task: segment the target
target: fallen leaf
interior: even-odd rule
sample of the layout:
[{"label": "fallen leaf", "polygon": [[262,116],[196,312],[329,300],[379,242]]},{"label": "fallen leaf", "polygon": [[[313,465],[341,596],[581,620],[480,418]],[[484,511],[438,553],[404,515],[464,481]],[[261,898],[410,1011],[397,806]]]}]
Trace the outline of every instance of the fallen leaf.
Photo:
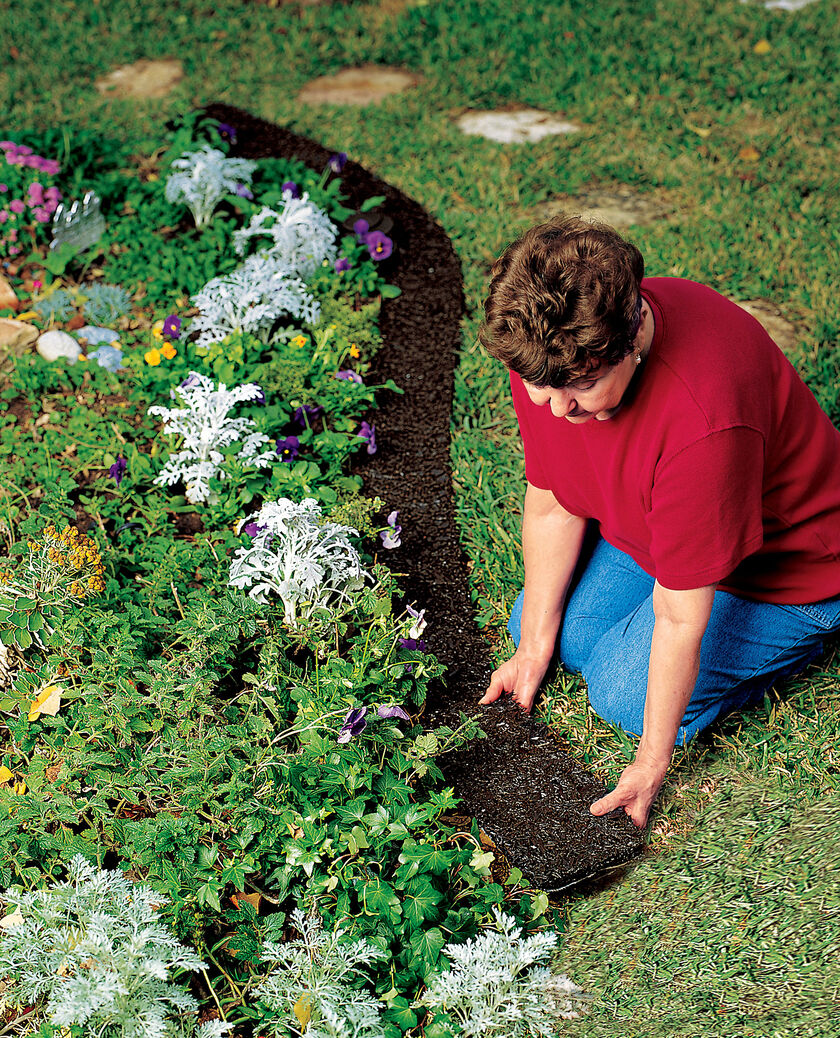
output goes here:
[{"label": "fallen leaf", "polygon": [[687,120],[685,122],[686,129],[687,128],[702,138],[708,138],[712,133],[714,128],[699,126]]},{"label": "fallen leaf", "polygon": [[240,902],[244,901],[250,904],[257,913],[259,911],[261,900],[261,894],[255,892],[247,894],[240,892],[231,895],[231,899],[235,907],[239,907]]},{"label": "fallen leaf", "polygon": [[738,154],[739,158],[745,161],[758,161],[760,158],[760,153],[754,146],[750,145],[740,149]]},{"label": "fallen leaf", "polygon": [[298,999],[293,1008],[293,1011],[300,1024],[302,1030],[305,1030],[311,1018],[311,1000],[308,995],[303,994]]},{"label": "fallen leaf", "polygon": [[61,686],[52,684],[44,687],[30,706],[28,721],[34,721],[41,715],[55,716],[61,708]]},{"label": "fallen leaf", "polygon": [[6,783],[13,778],[13,772],[4,766],[0,766],[0,783]]},{"label": "fallen leaf", "polygon": [[9,53],[10,57],[14,60],[18,60],[20,57],[20,53],[18,48],[14,45],[9,48]]},{"label": "fallen leaf", "polygon": [[18,907],[15,911],[3,917],[0,921],[0,927],[7,929],[24,924],[24,919]]},{"label": "fallen leaf", "polygon": [[770,43],[767,39],[762,39],[755,44],[753,49],[756,54],[762,55],[770,53],[772,51],[772,47]]}]

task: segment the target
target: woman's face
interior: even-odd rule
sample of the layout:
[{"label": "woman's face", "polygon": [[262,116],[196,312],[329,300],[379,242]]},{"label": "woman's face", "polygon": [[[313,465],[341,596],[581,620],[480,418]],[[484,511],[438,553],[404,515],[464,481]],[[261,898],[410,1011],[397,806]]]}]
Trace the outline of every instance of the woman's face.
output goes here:
[{"label": "woman's face", "polygon": [[610,367],[604,364],[583,377],[562,388],[540,387],[524,382],[525,387],[532,402],[538,406],[549,405],[554,417],[561,417],[574,424],[584,424],[592,419],[603,421],[611,419],[620,409],[623,397],[637,368],[636,357],[631,353],[616,365]]}]

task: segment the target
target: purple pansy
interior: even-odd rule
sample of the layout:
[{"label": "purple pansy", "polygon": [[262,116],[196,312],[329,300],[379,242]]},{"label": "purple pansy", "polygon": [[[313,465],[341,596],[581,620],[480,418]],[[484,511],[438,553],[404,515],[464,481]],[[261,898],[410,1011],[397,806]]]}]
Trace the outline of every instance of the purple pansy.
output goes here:
[{"label": "purple pansy", "polygon": [[338,371],[334,376],[335,379],[349,381],[358,384],[363,384],[363,381],[360,375],[351,369],[344,369]]},{"label": "purple pansy", "polygon": [[299,188],[296,182],[292,181],[285,181],[281,186],[281,192],[289,192],[292,198],[297,199],[301,197]]},{"label": "purple pansy", "polygon": [[265,525],[260,525],[253,521],[246,524],[242,527],[243,532],[252,538],[255,538],[259,533],[267,528]]},{"label": "purple pansy", "polygon": [[164,320],[162,328],[162,334],[164,339],[173,340],[177,340],[180,336],[182,322],[181,318],[176,315],[170,314]]},{"label": "purple pansy", "polygon": [[257,393],[251,402],[258,405],[263,405],[266,403],[266,399],[264,391],[260,387]]},{"label": "purple pansy", "polygon": [[379,535],[382,540],[384,548],[389,550],[397,548],[401,545],[400,535],[402,528],[397,522],[398,511],[394,510],[388,516],[386,521],[388,525],[388,529],[381,531]]},{"label": "purple pansy", "polygon": [[367,454],[372,455],[376,453],[377,449],[375,433],[375,425],[366,421],[362,421],[357,437],[363,440],[367,445]]},{"label": "purple pansy", "polygon": [[365,236],[364,241],[373,260],[380,261],[387,259],[393,253],[393,241],[386,235],[379,231],[372,231]]},{"label": "purple pansy", "polygon": [[285,438],[276,440],[276,451],[283,462],[293,462],[299,453],[299,441],[298,437],[292,435]]},{"label": "purple pansy", "polygon": [[341,256],[334,262],[334,268],[337,273],[341,273],[352,268],[352,263],[348,258]]},{"label": "purple pansy", "polygon": [[238,183],[235,187],[234,191],[237,196],[251,200],[255,199],[253,193],[247,185],[243,183]]},{"label": "purple pansy", "polygon": [[369,223],[365,219],[361,218],[354,222],[353,226],[353,230],[356,235],[357,239],[360,243],[364,242],[366,237],[369,232]]},{"label": "purple pansy", "polygon": [[408,633],[410,639],[420,639],[423,632],[427,624],[424,618],[425,614],[425,608],[418,611],[411,606],[407,606],[406,611],[415,621]]},{"label": "purple pansy", "polygon": [[337,743],[348,743],[350,739],[359,735],[363,732],[367,725],[365,717],[367,711],[367,707],[351,709],[348,713],[345,718],[337,738]]},{"label": "purple pansy", "polygon": [[348,158],[347,154],[343,152],[339,152],[332,155],[328,161],[328,165],[330,170],[335,173],[341,173],[345,166]]},{"label": "purple pansy", "polygon": [[416,638],[406,638],[400,637],[398,639],[398,643],[401,648],[411,651],[426,652],[427,650],[426,642],[422,639]]},{"label": "purple pansy", "polygon": [[118,487],[127,471],[127,460],[119,453],[115,462],[109,468],[109,474],[114,480]]},{"label": "purple pansy", "polygon": [[381,705],[377,709],[377,715],[381,718],[385,719],[392,718],[399,718],[410,722],[410,715],[401,707],[394,705],[389,706]]},{"label": "purple pansy", "polygon": [[236,128],[230,124],[229,124],[223,122],[218,124],[218,133],[221,138],[232,144],[236,144],[237,134]]},{"label": "purple pansy", "polygon": [[199,378],[194,372],[189,375],[179,384],[179,388],[184,389],[193,387],[199,383]]},{"label": "purple pansy", "polygon": [[305,429],[311,425],[311,420],[320,415],[323,409],[320,405],[311,405],[305,404],[296,408],[293,416],[293,420],[301,429]]}]

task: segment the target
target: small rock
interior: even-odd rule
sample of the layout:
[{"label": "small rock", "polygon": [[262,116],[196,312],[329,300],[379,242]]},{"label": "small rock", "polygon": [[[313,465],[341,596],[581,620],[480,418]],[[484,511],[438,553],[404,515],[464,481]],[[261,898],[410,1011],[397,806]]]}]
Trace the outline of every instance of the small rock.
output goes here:
[{"label": "small rock", "polygon": [[457,124],[464,133],[471,135],[477,135],[503,143],[520,143],[537,141],[546,136],[576,132],[581,128],[552,113],[533,109],[521,109],[508,111],[470,111],[464,114],[457,120]]},{"label": "small rock", "polygon": [[346,68],[333,75],[319,77],[307,84],[298,95],[298,101],[308,104],[324,104],[364,106],[378,103],[388,96],[403,92],[421,82],[422,76],[400,69],[376,66],[365,66],[356,68]]},{"label": "small rock", "polygon": [[119,333],[112,329],[96,326],[84,325],[76,330],[78,338],[85,340],[88,346],[93,346],[103,344],[111,345],[119,339]]},{"label": "small rock", "polygon": [[183,78],[184,74],[181,62],[175,59],[144,60],[118,67],[96,81],[95,86],[100,93],[121,97],[158,98],[166,96]]},{"label": "small rock", "polygon": [[781,316],[781,312],[778,307],[769,300],[761,299],[738,302],[738,305],[757,319],[762,325],[777,345],[788,355],[795,353],[799,344],[800,336],[795,326]]},{"label": "small rock", "polygon": [[42,333],[37,341],[36,350],[46,361],[53,362],[61,358],[67,358],[71,364],[75,364],[81,353],[81,348],[78,342],[71,336],[65,332],[58,330],[52,330]]},{"label": "small rock", "polygon": [[618,229],[650,224],[668,215],[670,209],[652,194],[642,194],[626,188],[619,188],[611,190],[593,190],[573,196],[556,198],[537,207],[532,213],[538,220],[546,220],[561,213],[578,215],[589,221],[600,221]]},{"label": "small rock", "polygon": [[19,310],[19,300],[14,290],[8,280],[0,274],[0,309],[11,309],[15,311]]},{"label": "small rock", "polygon": [[12,350],[28,346],[35,342],[39,335],[39,331],[35,326],[18,320],[5,318],[0,320],[0,348]]}]

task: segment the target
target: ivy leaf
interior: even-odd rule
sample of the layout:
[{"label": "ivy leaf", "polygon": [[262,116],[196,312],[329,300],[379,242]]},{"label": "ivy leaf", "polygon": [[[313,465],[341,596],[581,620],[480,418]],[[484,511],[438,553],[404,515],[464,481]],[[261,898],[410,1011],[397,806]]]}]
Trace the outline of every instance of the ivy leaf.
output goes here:
[{"label": "ivy leaf", "polygon": [[410,881],[404,899],[404,917],[413,929],[419,928],[426,919],[433,918],[437,913],[437,907],[443,895],[434,888],[430,882],[424,877],[418,877]]},{"label": "ivy leaf", "polygon": [[447,941],[440,929],[434,927],[425,932],[415,933],[409,940],[412,951],[429,966],[433,966],[437,961],[443,948]]},{"label": "ivy leaf", "polygon": [[384,1015],[389,1020],[398,1025],[404,1033],[417,1025],[417,1016],[412,1010],[410,1004],[406,998],[402,996],[397,996],[390,1001],[388,1009]]}]

